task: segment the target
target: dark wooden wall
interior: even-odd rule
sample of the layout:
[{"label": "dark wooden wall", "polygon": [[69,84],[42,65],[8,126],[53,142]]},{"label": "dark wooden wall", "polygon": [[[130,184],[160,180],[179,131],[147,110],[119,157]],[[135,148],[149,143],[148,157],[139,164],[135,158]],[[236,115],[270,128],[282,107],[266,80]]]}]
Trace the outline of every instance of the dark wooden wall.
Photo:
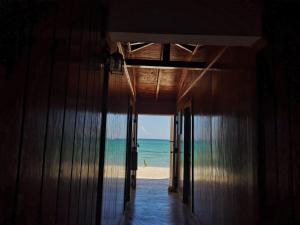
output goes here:
[{"label": "dark wooden wall", "polygon": [[263,224],[273,224],[277,225],[286,224],[300,224],[299,188],[300,186],[299,179],[299,159],[299,111],[300,107],[299,102],[299,90],[300,86],[299,71],[300,60],[299,53],[300,47],[299,42],[293,42],[292,46],[283,48],[279,51],[273,48],[267,48],[260,52],[257,59],[258,67],[257,73],[259,84],[259,138],[260,162],[261,166],[260,170],[261,200],[262,220]]},{"label": "dark wooden wall", "polygon": [[300,3],[296,1],[292,2],[278,1],[266,1],[266,6],[264,14],[264,32],[270,44],[258,54],[257,61],[257,75],[259,95],[259,136],[260,168],[261,207],[262,224],[267,225],[272,224],[276,225],[289,224],[300,224],[300,166],[300,155],[299,151],[300,147],[299,136],[300,132],[299,127],[300,97],[300,58],[299,53],[300,49],[299,32],[300,21],[299,18]]},{"label": "dark wooden wall", "polygon": [[99,52],[100,34],[94,31],[99,25],[95,7],[86,7],[85,3],[65,0],[58,3],[51,14],[43,19],[36,21],[32,28],[32,35],[28,50],[14,67],[13,73],[7,78],[4,67],[0,66],[0,155],[0,178],[1,182],[0,197],[0,225],[26,224],[30,225],[78,224],[95,224],[100,137],[102,82],[102,73],[89,70],[88,56]]},{"label": "dark wooden wall", "polygon": [[[253,0],[249,1],[241,0],[229,0],[225,2],[216,0],[204,1],[199,2],[190,0],[176,4],[169,0],[163,2],[159,1],[147,1],[141,2],[133,0],[129,2],[125,1],[121,2],[112,0],[110,8],[109,31],[124,32],[158,34],[197,34],[223,36],[261,36],[261,24],[260,15],[263,3],[262,1]],[[139,10],[131,10],[137,6]],[[205,24],[201,21],[207,21]]]},{"label": "dark wooden wall", "polygon": [[124,210],[125,175],[126,163],[127,135],[129,96],[130,93],[127,81],[124,75],[115,75],[111,74],[109,78],[109,83],[107,113],[107,119],[105,145],[105,160],[104,167],[102,211],[102,217],[101,224],[106,225],[114,225],[119,224],[122,218]]},{"label": "dark wooden wall", "polygon": [[[283,33],[281,38],[273,40],[255,56],[250,50],[248,60],[257,65],[255,70],[234,71],[234,66],[231,71],[208,73],[197,84],[179,107],[192,100],[193,104],[194,124],[194,212],[198,220],[203,224],[260,224],[267,225],[300,224],[299,195],[299,103],[299,39],[292,35],[288,37]],[[179,178],[179,191],[181,190],[182,176],[182,171]],[[183,170],[181,156],[179,172]],[[229,57],[225,54],[221,60]],[[237,64],[241,68],[241,64]]]},{"label": "dark wooden wall", "polygon": [[178,126],[179,124],[178,131],[178,140],[177,138],[178,144],[178,184],[178,191],[181,196],[183,196],[184,176],[184,125],[185,119],[183,113],[184,112],[182,108],[182,111],[178,113]]},{"label": "dark wooden wall", "polygon": [[[220,60],[221,62],[232,59],[239,60],[240,63],[231,64],[231,70],[208,72],[195,86],[183,102],[179,104],[179,108],[186,102],[192,101],[192,107],[194,119],[194,194],[194,213],[200,224],[209,225],[217,224],[222,225],[258,224],[257,158],[256,133],[256,81],[255,70],[251,70],[249,66],[242,68],[246,61],[255,66],[255,56],[250,48],[241,49],[229,48],[225,53]],[[235,70],[237,67],[243,70]],[[180,162],[181,167],[184,164]],[[193,76],[189,79],[193,80]]]}]

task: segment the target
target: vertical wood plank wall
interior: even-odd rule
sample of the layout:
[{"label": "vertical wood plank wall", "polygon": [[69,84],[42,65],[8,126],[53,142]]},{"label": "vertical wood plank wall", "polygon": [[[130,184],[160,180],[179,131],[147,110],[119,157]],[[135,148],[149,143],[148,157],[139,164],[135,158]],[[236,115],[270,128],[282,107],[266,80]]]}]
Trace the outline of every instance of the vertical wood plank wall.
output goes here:
[{"label": "vertical wood plank wall", "polygon": [[110,74],[109,80],[108,103],[106,139],[105,142],[105,157],[102,202],[101,224],[106,225],[114,225],[119,223],[123,215],[124,207],[125,174],[127,141],[127,117],[129,102],[128,96],[130,94],[128,85],[125,76]]},{"label": "vertical wood plank wall", "polygon": [[300,106],[299,101],[300,97],[300,57],[299,53],[300,49],[299,34],[297,27],[299,27],[299,13],[300,6],[299,2],[271,1],[266,1],[263,20],[264,24],[264,32],[269,41],[269,45],[259,52],[257,59],[257,73],[259,101],[259,112],[258,110],[259,127],[258,131],[259,143],[260,176],[259,183],[261,191],[261,219],[263,225],[300,224],[300,199],[299,192],[300,184],[299,180],[300,168],[299,119]]},{"label": "vertical wood plank wall", "polygon": [[[220,59],[219,63],[227,63],[231,65],[229,70],[209,72],[195,85],[190,94],[179,104],[179,108],[192,99],[194,122],[194,213],[199,223],[205,225],[210,225],[214,224],[223,225],[258,224],[257,185],[257,173],[256,122],[256,83],[255,70],[245,66],[243,70],[240,67],[249,63],[242,62],[249,60],[255,68],[255,56],[251,50],[240,48],[229,48],[222,58]],[[183,166],[183,159],[180,158],[179,166]],[[191,75],[189,79],[192,81],[194,77]],[[238,67],[242,70],[234,70]],[[182,182],[182,177],[178,179]]]},{"label": "vertical wood plank wall", "polygon": [[179,142],[178,146],[178,168],[179,166],[178,175],[178,191],[181,196],[183,196],[184,176],[184,124],[185,120],[184,115],[184,109],[181,110],[183,111],[179,113],[179,122],[180,124],[178,142]]},{"label": "vertical wood plank wall", "polygon": [[276,225],[287,224],[300,224],[299,187],[300,187],[299,178],[299,118],[299,90],[300,86],[299,71],[300,59],[299,54],[300,44],[291,40],[292,45],[280,49],[267,48],[260,52],[257,59],[258,68],[257,73],[259,88],[259,136],[260,144],[259,149],[260,153],[261,175],[260,185],[262,190],[261,197],[262,222],[267,225],[272,224]]},{"label": "vertical wood plank wall", "polygon": [[[10,78],[5,77],[5,69],[0,66],[0,166],[0,178],[1,182],[0,197],[0,225],[7,225],[22,224],[27,225],[40,225],[95,224],[99,157],[100,149],[101,103],[103,75],[101,71],[89,70],[88,57],[99,52],[100,47],[99,20],[100,15],[92,1],[88,8],[84,1],[73,1],[65,0],[59,2],[52,14],[37,22],[33,28],[31,48],[16,65]],[[110,199],[113,203],[116,199]]]}]

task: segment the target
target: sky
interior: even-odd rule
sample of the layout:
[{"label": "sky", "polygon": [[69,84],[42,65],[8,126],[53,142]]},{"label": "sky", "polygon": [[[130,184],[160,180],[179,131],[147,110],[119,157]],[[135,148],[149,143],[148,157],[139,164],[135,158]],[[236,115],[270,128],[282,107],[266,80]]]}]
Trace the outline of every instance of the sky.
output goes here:
[{"label": "sky", "polygon": [[143,115],[139,115],[138,120],[138,138],[147,139],[162,139],[169,140],[170,138],[170,116],[163,116]]}]

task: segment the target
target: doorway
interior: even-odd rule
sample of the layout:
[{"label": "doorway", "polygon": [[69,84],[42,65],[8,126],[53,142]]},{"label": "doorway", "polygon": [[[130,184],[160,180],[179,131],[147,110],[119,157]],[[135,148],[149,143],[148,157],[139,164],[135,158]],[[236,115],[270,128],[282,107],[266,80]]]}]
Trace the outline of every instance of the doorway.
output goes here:
[{"label": "doorway", "polygon": [[190,224],[190,215],[179,198],[178,198],[176,193],[170,192],[168,187],[173,182],[170,178],[170,165],[172,165],[172,159],[171,154],[173,147],[173,132],[171,136],[171,131],[174,131],[174,116],[161,116],[139,115],[138,118],[138,144],[137,148],[138,156],[138,163],[136,177],[136,189],[133,189],[132,194],[132,199],[130,209],[126,214],[126,224],[134,225],[147,224],[168,224],[173,225],[186,224]]},{"label": "doorway", "polygon": [[138,158],[137,179],[150,179],[154,180],[161,179],[169,179],[170,165],[170,131],[171,117],[169,116],[139,115],[138,122],[138,145],[137,149],[138,153]]},{"label": "doorway", "polygon": [[185,204],[193,211],[193,206],[194,184],[194,172],[193,167],[194,160],[193,143],[193,121],[192,108],[190,104],[178,112],[175,118],[175,125],[176,123],[175,133],[174,150],[178,165],[174,177],[178,181],[174,182],[176,183],[175,189],[178,191],[182,198],[182,202]]},{"label": "doorway", "polygon": [[192,198],[193,192],[193,164],[192,166],[193,159],[192,142],[193,144],[192,137],[192,120],[191,109],[192,108],[188,107],[184,109],[183,117],[183,156],[184,154],[183,163],[183,171],[184,169],[183,176],[183,202],[193,209],[193,196]]}]

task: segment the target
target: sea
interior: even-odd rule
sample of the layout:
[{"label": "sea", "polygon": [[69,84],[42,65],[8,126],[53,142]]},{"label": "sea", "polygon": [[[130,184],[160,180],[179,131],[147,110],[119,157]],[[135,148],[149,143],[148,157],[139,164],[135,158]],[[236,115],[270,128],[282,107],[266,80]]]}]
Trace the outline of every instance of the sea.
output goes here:
[{"label": "sea", "polygon": [[170,141],[168,140],[152,139],[138,139],[138,166],[157,167],[169,167],[170,159]]}]

